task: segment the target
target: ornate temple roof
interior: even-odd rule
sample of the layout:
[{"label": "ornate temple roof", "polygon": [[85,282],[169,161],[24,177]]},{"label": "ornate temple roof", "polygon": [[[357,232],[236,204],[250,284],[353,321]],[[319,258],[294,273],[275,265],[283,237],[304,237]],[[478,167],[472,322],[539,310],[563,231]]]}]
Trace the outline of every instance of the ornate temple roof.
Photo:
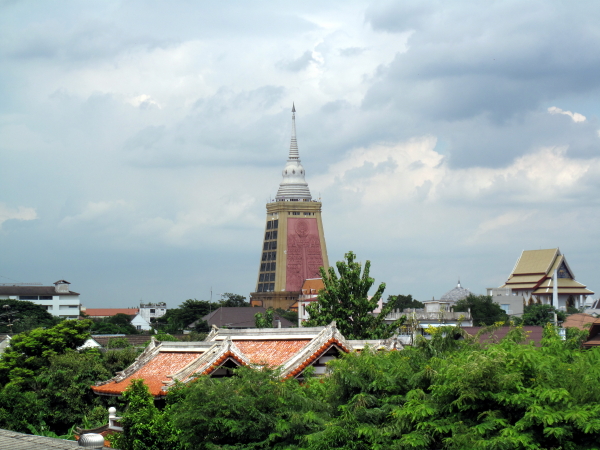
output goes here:
[{"label": "ornate temple roof", "polygon": [[462,287],[459,279],[457,286],[444,294],[440,299],[441,302],[457,302],[473,293],[467,289]]},{"label": "ornate temple roof", "polygon": [[276,197],[276,201],[310,201],[312,198],[305,177],[305,171],[300,160],[296,136],[295,117],[295,107],[293,104],[292,113],[292,133],[289,154],[287,162],[282,172],[283,179],[280,184]]},{"label": "ornate temple roof", "polygon": [[565,256],[561,254],[559,248],[552,249],[530,250],[523,251],[507,281],[501,288],[509,288],[513,290],[531,290],[535,294],[551,294],[553,291],[553,276],[555,269],[557,272],[557,280],[558,294],[592,295],[594,293],[585,287],[586,286],[576,281],[572,270],[566,260]]},{"label": "ornate temple roof", "polygon": [[130,384],[132,379],[142,378],[148,386],[151,394],[156,397],[164,397],[168,388],[177,382],[188,382],[201,375],[220,376],[224,373],[222,367],[255,366],[279,367],[281,378],[299,377],[306,368],[311,365],[322,364],[330,358],[331,351],[344,353],[362,350],[367,343],[373,349],[388,349],[401,348],[400,344],[392,340],[358,341],[345,340],[333,323],[325,327],[246,329],[220,329],[215,326],[204,342],[166,342],[158,343],[153,339],[146,349],[131,366],[111,379],[92,386],[92,390],[98,395],[121,395]]}]

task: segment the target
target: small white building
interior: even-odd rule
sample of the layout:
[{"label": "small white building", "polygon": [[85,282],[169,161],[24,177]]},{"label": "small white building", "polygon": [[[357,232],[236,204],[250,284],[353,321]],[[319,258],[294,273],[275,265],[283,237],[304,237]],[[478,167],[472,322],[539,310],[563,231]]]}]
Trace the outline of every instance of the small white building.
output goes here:
[{"label": "small white building", "polygon": [[165,302],[160,302],[156,303],[140,303],[139,314],[149,325],[152,318],[159,318],[165,315],[167,311],[167,306]]},{"label": "small white building", "polygon": [[39,283],[26,283],[0,284],[0,299],[9,299],[30,301],[43,307],[50,313],[55,316],[66,319],[77,319],[80,314],[81,305],[79,293],[70,291],[70,282],[63,280],[59,280],[52,286],[44,286]]}]

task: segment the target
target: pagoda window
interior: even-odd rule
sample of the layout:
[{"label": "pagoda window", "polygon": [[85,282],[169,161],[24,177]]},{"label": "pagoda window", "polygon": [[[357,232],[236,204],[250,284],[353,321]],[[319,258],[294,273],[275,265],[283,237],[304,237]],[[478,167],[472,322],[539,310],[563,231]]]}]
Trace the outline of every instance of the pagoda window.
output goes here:
[{"label": "pagoda window", "polygon": [[273,220],[275,221],[271,221],[273,222],[273,226],[272,227],[273,229],[277,229],[278,227],[278,220]]},{"label": "pagoda window", "polygon": [[271,231],[271,239],[277,239],[277,231],[273,231],[272,233]]},{"label": "pagoda window", "polygon": [[270,263],[270,269],[271,271],[275,271],[276,269],[276,264],[277,263],[274,262]]}]

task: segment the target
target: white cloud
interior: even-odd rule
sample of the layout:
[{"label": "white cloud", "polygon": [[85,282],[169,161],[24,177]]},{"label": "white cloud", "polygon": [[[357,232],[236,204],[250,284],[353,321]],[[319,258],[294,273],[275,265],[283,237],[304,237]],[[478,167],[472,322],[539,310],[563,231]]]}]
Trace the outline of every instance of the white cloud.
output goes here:
[{"label": "white cloud", "polygon": [[586,121],[586,117],[583,115],[578,113],[574,113],[570,111],[566,111],[554,106],[548,108],[548,112],[551,114],[561,114],[566,115],[571,117],[574,122],[582,122]]},{"label": "white cloud", "polygon": [[143,94],[136,97],[129,99],[127,102],[135,107],[138,107],[143,109],[151,107],[156,107],[162,110],[162,107],[157,101],[153,99],[147,94]]},{"label": "white cloud", "polygon": [[20,206],[17,208],[9,208],[5,203],[0,203],[0,226],[8,220],[15,220],[28,221],[37,219],[38,217],[35,209],[30,207],[26,207]]}]

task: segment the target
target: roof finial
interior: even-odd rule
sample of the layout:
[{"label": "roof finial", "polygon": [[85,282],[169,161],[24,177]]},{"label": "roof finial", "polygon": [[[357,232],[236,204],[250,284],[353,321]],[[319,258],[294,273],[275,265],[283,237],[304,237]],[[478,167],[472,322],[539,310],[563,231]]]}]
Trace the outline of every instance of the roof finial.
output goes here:
[{"label": "roof finial", "polygon": [[459,287],[461,287],[460,278],[459,276],[458,281],[457,287],[461,288]]},{"label": "roof finial", "polygon": [[289,155],[289,160],[299,160],[299,153],[298,149],[296,136],[295,117],[295,105],[293,102],[292,115],[292,131],[290,148]]}]

